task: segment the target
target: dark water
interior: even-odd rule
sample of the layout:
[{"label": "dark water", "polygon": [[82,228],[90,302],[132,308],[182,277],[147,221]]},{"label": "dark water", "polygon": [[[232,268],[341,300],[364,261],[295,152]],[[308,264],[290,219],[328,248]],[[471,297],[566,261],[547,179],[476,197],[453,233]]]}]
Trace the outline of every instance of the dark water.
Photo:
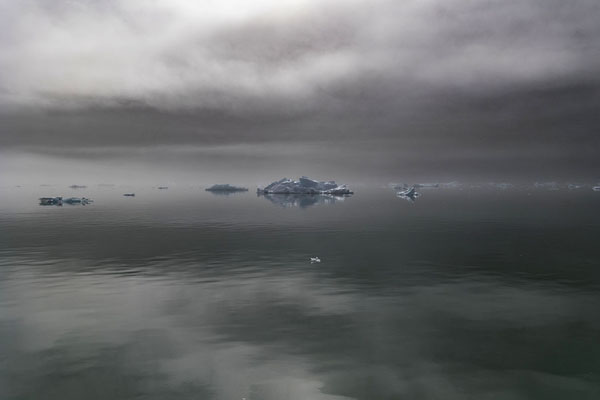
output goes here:
[{"label": "dark water", "polygon": [[[278,399],[600,399],[600,194],[590,190],[568,191],[469,189],[427,189],[414,204],[398,198],[388,189],[359,187],[355,196],[343,199],[262,198],[251,192],[219,197],[195,187],[176,187],[161,191],[149,188],[93,187],[75,192],[61,187],[3,188],[0,203],[0,399]],[[38,207],[36,200],[39,196],[77,193],[96,200],[89,206]],[[310,256],[320,256],[322,263],[310,264]],[[122,197],[122,193],[135,191],[136,197]]]}]

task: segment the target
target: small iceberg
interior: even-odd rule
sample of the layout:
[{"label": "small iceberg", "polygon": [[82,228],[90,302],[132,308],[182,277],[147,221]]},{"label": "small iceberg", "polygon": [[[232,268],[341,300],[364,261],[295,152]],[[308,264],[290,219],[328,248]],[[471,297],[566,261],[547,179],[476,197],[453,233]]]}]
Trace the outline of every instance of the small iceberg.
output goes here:
[{"label": "small iceberg", "polygon": [[312,195],[324,194],[327,195],[350,195],[354,193],[345,185],[339,185],[334,181],[319,181],[313,180],[305,176],[296,181],[291,179],[285,178],[272,183],[264,188],[258,188],[256,193],[271,194],[289,194]]},{"label": "small iceberg", "polygon": [[135,193],[126,193],[124,194],[123,195],[123,196],[130,197],[134,197],[135,195]]},{"label": "small iceberg", "polygon": [[397,192],[397,197],[403,198],[410,201],[414,201],[416,198],[420,196],[420,195],[416,190],[415,186],[412,186],[412,187],[401,190]]},{"label": "small iceberg", "polygon": [[318,257],[311,257],[310,259],[311,263],[320,263],[321,261],[322,260]]},{"label": "small iceberg", "polygon": [[206,191],[215,192],[243,192],[248,191],[248,188],[235,186],[228,184],[216,184],[212,186],[205,189]]},{"label": "small iceberg", "polygon": [[160,186],[156,188],[160,190],[165,190],[169,188],[166,186]]},{"label": "small iceberg", "polygon": [[595,186],[591,189],[594,191],[600,191],[600,186]]},{"label": "small iceberg", "polygon": [[439,188],[441,184],[437,183],[418,183],[413,186],[416,188]]},{"label": "small iceberg", "polygon": [[74,184],[74,185],[69,186],[69,188],[74,189],[83,189],[88,187],[84,185],[78,185]]}]

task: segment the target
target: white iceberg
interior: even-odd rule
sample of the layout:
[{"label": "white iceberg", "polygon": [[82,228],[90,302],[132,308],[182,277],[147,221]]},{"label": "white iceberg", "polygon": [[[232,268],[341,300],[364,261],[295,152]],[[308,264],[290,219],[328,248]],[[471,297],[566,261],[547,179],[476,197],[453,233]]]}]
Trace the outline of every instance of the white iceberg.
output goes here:
[{"label": "white iceberg", "polygon": [[256,192],[264,194],[301,194],[314,195],[318,194],[335,195],[349,195],[354,193],[345,185],[339,185],[334,181],[319,181],[313,180],[305,176],[296,181],[291,179],[285,178],[272,183],[264,188],[258,188]]},{"label": "white iceberg", "polygon": [[412,186],[412,187],[401,190],[397,192],[397,197],[403,198],[407,200],[414,201],[417,197],[421,196],[420,195],[416,190],[415,186]]}]

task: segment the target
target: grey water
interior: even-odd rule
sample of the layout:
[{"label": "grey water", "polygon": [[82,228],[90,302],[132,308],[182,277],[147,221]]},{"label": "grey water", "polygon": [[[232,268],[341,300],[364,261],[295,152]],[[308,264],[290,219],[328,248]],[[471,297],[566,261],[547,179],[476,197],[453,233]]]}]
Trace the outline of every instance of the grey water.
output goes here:
[{"label": "grey water", "polygon": [[[600,193],[584,190],[460,188],[422,189],[422,196],[409,203],[383,187],[355,187],[356,194],[346,198],[263,197],[250,192],[216,196],[197,186],[170,186],[167,191],[152,188],[90,185],[77,191],[61,186],[26,186],[0,189],[0,399],[246,399],[250,400],[351,399],[600,399]],[[84,196],[95,200],[91,205],[38,206],[37,198],[51,195]],[[310,257],[320,257],[321,263],[310,263]],[[121,196],[135,191],[136,197]]]}]

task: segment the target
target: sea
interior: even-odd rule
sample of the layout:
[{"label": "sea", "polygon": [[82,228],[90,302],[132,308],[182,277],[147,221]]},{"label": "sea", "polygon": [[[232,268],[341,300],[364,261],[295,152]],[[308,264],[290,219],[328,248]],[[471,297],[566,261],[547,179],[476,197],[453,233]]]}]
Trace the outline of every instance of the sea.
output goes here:
[{"label": "sea", "polygon": [[[252,191],[228,194],[212,194],[199,185],[177,184],[161,190],[154,186],[93,185],[73,190],[65,185],[27,185],[0,188],[0,399],[90,400],[95,399],[214,399],[225,400],[542,399],[600,399],[600,192],[585,188],[458,184],[420,190],[415,200],[399,197],[386,185],[357,184],[351,197],[259,195]],[[40,206],[42,196],[86,197],[94,200],[88,205]]]}]

